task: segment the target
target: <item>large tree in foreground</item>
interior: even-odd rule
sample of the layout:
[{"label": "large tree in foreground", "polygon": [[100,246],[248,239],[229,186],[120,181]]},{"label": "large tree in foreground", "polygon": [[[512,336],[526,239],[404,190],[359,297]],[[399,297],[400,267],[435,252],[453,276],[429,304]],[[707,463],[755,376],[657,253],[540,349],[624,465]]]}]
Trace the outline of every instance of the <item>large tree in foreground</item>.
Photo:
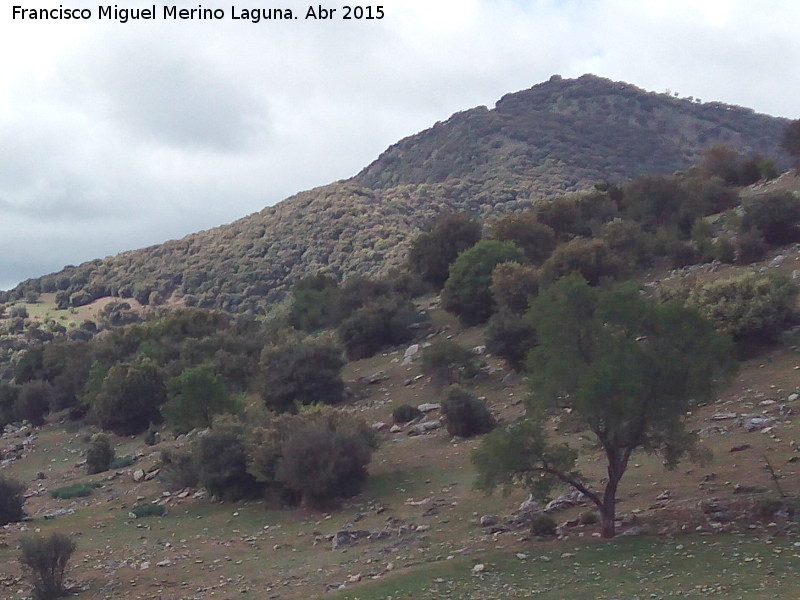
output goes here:
[{"label": "large tree in foreground", "polygon": [[[693,435],[684,427],[684,418],[691,401],[701,402],[712,397],[720,381],[732,371],[731,341],[695,312],[675,302],[657,303],[643,298],[634,285],[624,285],[606,289],[592,288],[578,276],[566,277],[543,291],[531,306],[531,318],[538,334],[538,344],[531,352],[527,361],[532,390],[526,418],[488,436],[472,457],[479,473],[478,486],[490,490],[500,485],[520,485],[528,488],[534,495],[544,499],[556,484],[566,484],[582,492],[601,512],[603,537],[614,537],[617,488],[634,450],[661,454],[668,469],[676,466],[683,455],[696,453]],[[605,458],[608,473],[603,491],[598,491],[576,468],[577,452],[566,444],[553,444],[544,426],[544,413],[551,408],[568,408],[590,430]]]}]

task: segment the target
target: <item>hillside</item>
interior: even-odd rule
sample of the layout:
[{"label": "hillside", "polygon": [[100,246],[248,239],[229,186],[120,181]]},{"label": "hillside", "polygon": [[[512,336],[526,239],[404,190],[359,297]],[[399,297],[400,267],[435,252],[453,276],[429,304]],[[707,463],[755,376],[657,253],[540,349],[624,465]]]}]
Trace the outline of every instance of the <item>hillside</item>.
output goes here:
[{"label": "hillside", "polygon": [[342,277],[355,273],[377,275],[403,263],[410,240],[435,217],[448,210],[464,210],[487,219],[530,206],[540,199],[588,187],[598,181],[618,181],[646,173],[670,172],[693,165],[706,148],[722,142],[744,155],[761,154],[786,162],[777,144],[787,120],[760,115],[748,109],[646,92],[630,85],[587,75],[571,81],[555,77],[530,89],[504,96],[491,111],[483,106],[459,113],[423,132],[398,142],[354,178],[303,192],[233,223],[155,246],[96,260],[22,283],[8,294],[12,300],[22,298],[26,292],[65,292],[72,307],[106,296],[132,297],[144,304],[157,304],[167,300],[235,312],[266,312],[298,278],[322,268]]}]

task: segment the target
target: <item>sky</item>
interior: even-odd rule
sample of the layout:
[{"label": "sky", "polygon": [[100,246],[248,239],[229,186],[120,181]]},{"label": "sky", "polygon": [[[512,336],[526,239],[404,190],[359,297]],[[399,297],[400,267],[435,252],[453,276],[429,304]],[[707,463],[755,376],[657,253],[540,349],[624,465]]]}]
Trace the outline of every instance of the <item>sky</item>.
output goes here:
[{"label": "sky", "polygon": [[[447,119],[452,113],[481,105],[492,106],[502,95],[530,87],[556,74],[571,78],[590,73],[657,91],[745,106],[776,116],[800,119],[800,2],[793,0],[388,0],[360,7],[383,8],[383,19],[343,19],[345,4],[282,0],[156,1],[156,19],[123,22],[99,17],[99,1],[4,0],[0,6],[0,241],[0,289],[78,263],[161,242],[238,219],[303,190],[353,176],[395,141]],[[13,5],[26,9],[86,9],[87,19],[36,20],[13,18]],[[163,7],[221,9],[222,19],[164,19]],[[233,19],[247,9],[292,9],[297,20]],[[336,10],[329,19],[305,19],[310,6]],[[152,8],[153,2],[117,0],[120,8]]]}]

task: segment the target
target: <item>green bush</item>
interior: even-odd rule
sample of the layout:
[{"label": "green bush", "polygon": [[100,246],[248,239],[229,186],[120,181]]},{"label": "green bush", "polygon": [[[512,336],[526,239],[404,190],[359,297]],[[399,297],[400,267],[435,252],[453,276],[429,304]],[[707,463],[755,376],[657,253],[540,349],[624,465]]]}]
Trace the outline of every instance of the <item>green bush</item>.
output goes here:
[{"label": "green bush", "polygon": [[541,513],[534,518],[531,525],[531,532],[537,536],[554,536],[557,532],[557,527],[554,518],[547,514]]},{"label": "green bush", "polygon": [[53,390],[50,384],[40,381],[30,381],[22,385],[19,390],[15,405],[15,412],[17,420],[27,420],[34,426],[39,426],[44,425],[46,415],[48,414]]},{"label": "green bush", "polygon": [[268,409],[278,412],[296,412],[301,406],[319,403],[332,405],[340,403],[343,398],[344,384],[341,378],[341,372],[345,363],[340,348],[324,341],[304,341],[266,348],[262,354],[259,390]]},{"label": "green bush", "polygon": [[115,458],[115,453],[109,437],[104,434],[97,434],[92,439],[87,450],[86,458],[87,474],[93,474],[103,472],[109,469]]},{"label": "green bush", "polygon": [[560,278],[573,273],[579,274],[591,285],[598,285],[602,280],[618,278],[624,271],[624,265],[622,259],[612,251],[608,244],[603,239],[593,239],[577,238],[559,246],[542,266],[543,279],[552,282]]},{"label": "green bush", "polygon": [[135,515],[136,518],[142,518],[154,516],[164,516],[167,512],[164,506],[155,504],[146,504],[134,508],[130,511]]},{"label": "green bush", "polygon": [[209,433],[200,438],[194,451],[199,483],[211,493],[223,500],[234,501],[257,496],[263,487],[248,471],[248,456],[242,429],[238,427],[224,427],[217,430],[212,429]]},{"label": "green bush", "polygon": [[374,432],[363,422],[342,413],[326,412],[308,413],[297,418],[295,424],[281,446],[281,455],[276,465],[275,479],[303,505],[325,508],[340,498],[350,497],[360,492],[368,476],[367,467],[377,443]]},{"label": "green bush", "polygon": [[91,495],[94,489],[101,487],[101,484],[97,483],[77,483],[51,490],[51,496],[56,499],[69,499],[81,497],[86,497]]},{"label": "green bush", "polygon": [[791,192],[772,192],[752,199],[744,204],[744,212],[741,225],[743,232],[753,229],[759,230],[768,244],[773,245],[783,245],[800,240],[800,230],[797,226],[800,222],[800,198],[796,198]]},{"label": "green bush", "polygon": [[111,367],[103,379],[98,394],[91,400],[92,410],[101,427],[121,435],[134,435],[144,432],[152,423],[160,421],[161,417],[159,409],[167,400],[167,390],[161,370],[150,360],[140,360],[132,363],[118,363]]},{"label": "green bush", "polygon": [[766,254],[767,249],[767,245],[761,232],[757,229],[752,229],[738,234],[734,244],[736,262],[740,264],[750,264],[762,260]]},{"label": "green bush", "polygon": [[339,284],[337,279],[329,275],[319,273],[314,275],[307,276],[296,283],[292,291],[292,302],[289,314],[289,321],[292,326],[303,331],[311,332],[335,325],[337,317],[338,303],[340,292]]},{"label": "green bush", "polygon": [[357,360],[373,356],[383,348],[408,342],[414,338],[414,330],[412,326],[420,320],[418,313],[410,302],[399,300],[384,300],[366,306],[357,310],[339,326],[338,335],[350,360]]},{"label": "green bush", "polygon": [[130,466],[135,463],[135,458],[130,456],[125,456],[121,457],[117,457],[110,463],[109,468],[111,470],[124,468]]},{"label": "green bush", "polygon": [[197,487],[199,482],[199,470],[194,453],[190,450],[183,451],[167,450],[161,452],[159,469],[159,477],[176,489],[189,488]]},{"label": "green bush", "polygon": [[33,592],[35,600],[54,600],[66,595],[64,587],[64,578],[67,565],[76,548],[75,542],[67,535],[60,533],[53,533],[48,536],[25,536],[20,539],[20,552],[19,561],[30,578],[33,585]]},{"label": "green bush", "polygon": [[541,271],[531,266],[510,262],[498,264],[494,269],[491,278],[491,292],[496,306],[499,312],[508,312],[522,314],[527,310],[530,297],[535,296],[538,292],[541,280]]},{"label": "green bush", "polygon": [[722,279],[676,291],[676,295],[685,299],[688,305],[694,307],[714,324],[717,330],[731,335],[739,348],[740,353],[747,355],[755,346],[776,341],[784,326],[794,317],[798,288],[794,283],[785,277],[755,274],[747,274]]},{"label": "green bush", "polygon": [[450,214],[440,218],[430,231],[421,234],[413,240],[409,253],[409,263],[411,270],[427,283],[432,285],[439,290],[448,278],[450,266],[462,252],[475,245],[481,239],[481,224],[463,214]]},{"label": "green bush", "polygon": [[435,341],[428,347],[423,349],[421,360],[421,369],[424,374],[431,377],[434,384],[438,386],[453,384],[475,377],[480,370],[478,358],[472,351],[450,340],[440,339]]},{"label": "green bush", "polygon": [[170,380],[168,384],[169,399],[161,408],[161,413],[176,433],[185,433],[193,429],[209,427],[215,415],[236,412],[237,406],[223,381],[212,365],[202,365],[185,369],[180,375]]},{"label": "green bush", "polygon": [[580,515],[579,520],[582,525],[593,525],[598,523],[600,519],[598,513],[594,511],[585,511]]},{"label": "green bush", "polygon": [[0,527],[9,523],[21,521],[24,516],[23,505],[25,500],[24,495],[26,486],[20,482],[6,477],[0,473]]},{"label": "green bush", "polygon": [[492,274],[496,266],[502,263],[513,262],[523,263],[527,260],[521,250],[515,244],[494,240],[484,240],[460,254],[450,268],[450,274],[446,282],[442,296],[442,306],[448,311],[458,316],[462,323],[469,326],[481,324],[489,319],[495,308],[491,290]]},{"label": "green bush", "polygon": [[446,419],[447,430],[450,435],[467,438],[490,432],[496,424],[485,402],[477,398],[469,392],[459,387],[454,387],[450,389],[441,405],[441,410]]},{"label": "green bush", "polygon": [[392,418],[394,423],[399,424],[407,423],[419,417],[423,414],[418,408],[407,404],[403,404],[395,408],[392,413]]},{"label": "green bush", "polygon": [[506,311],[501,311],[492,316],[486,330],[486,345],[488,352],[505,360],[514,370],[519,371],[523,369],[528,352],[536,346],[537,338],[535,329],[526,317]]}]

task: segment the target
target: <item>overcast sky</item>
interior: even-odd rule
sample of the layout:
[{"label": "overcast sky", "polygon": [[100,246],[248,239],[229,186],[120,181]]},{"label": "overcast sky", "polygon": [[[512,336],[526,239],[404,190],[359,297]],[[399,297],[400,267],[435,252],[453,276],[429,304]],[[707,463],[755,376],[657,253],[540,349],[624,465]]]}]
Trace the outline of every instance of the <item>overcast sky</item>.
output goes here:
[{"label": "overcast sky", "polygon": [[[392,143],[472,106],[491,105],[504,94],[533,86],[556,73],[572,78],[588,72],[645,88],[746,106],[773,115],[800,119],[800,3],[795,0],[440,0],[383,0],[383,20],[304,20],[309,4],[288,0],[177,1],[178,8],[223,8],[224,20],[165,21],[157,3],[158,19],[124,23],[98,19],[98,3],[81,1],[11,0],[0,6],[0,267],[0,289],[90,259],[156,243],[235,220],[299,191],[353,176]],[[92,10],[91,20],[39,21],[12,19],[13,4],[27,8],[80,7]],[[293,8],[299,20],[253,22],[230,19],[231,3],[238,8]],[[122,7],[150,7],[152,2],[116,0]],[[338,17],[342,16],[341,3],[322,3]]]}]

